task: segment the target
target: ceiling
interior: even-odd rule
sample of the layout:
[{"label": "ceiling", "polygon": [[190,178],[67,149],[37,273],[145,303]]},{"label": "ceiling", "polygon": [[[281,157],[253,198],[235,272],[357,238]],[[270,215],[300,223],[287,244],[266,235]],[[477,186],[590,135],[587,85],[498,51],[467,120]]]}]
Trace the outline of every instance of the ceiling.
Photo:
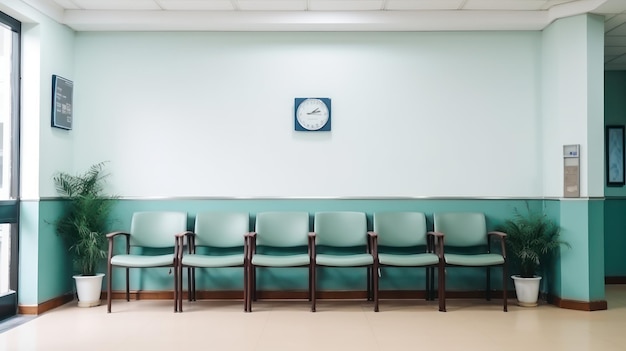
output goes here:
[{"label": "ceiling", "polygon": [[21,0],[59,22],[79,31],[152,31],[156,30],[181,31],[394,31],[508,30],[541,30],[556,19],[584,13],[592,13],[605,16],[605,70],[626,70],[626,0]]}]

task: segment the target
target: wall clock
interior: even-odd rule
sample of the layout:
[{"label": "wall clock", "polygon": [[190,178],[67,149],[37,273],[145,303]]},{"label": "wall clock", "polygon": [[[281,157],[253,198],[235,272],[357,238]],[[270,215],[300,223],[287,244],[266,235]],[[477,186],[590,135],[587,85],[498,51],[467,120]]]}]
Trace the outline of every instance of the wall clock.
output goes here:
[{"label": "wall clock", "polygon": [[295,98],[295,131],[331,131],[331,100],[328,98]]}]

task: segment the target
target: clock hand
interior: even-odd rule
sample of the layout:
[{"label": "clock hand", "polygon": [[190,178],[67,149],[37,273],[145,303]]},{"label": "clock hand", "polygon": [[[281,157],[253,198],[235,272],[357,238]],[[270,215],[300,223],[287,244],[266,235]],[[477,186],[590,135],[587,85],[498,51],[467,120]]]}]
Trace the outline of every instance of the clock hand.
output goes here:
[{"label": "clock hand", "polygon": [[307,113],[308,115],[320,113],[319,108],[316,108],[316,109],[312,111]]}]

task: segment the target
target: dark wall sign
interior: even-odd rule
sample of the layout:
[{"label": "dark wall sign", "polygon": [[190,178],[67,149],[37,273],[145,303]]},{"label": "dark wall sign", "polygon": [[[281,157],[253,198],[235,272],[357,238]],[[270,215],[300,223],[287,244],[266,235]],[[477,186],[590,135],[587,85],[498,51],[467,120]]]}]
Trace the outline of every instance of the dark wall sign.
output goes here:
[{"label": "dark wall sign", "polygon": [[56,75],[52,75],[52,127],[55,127],[70,130],[72,129],[73,115],[73,82]]}]

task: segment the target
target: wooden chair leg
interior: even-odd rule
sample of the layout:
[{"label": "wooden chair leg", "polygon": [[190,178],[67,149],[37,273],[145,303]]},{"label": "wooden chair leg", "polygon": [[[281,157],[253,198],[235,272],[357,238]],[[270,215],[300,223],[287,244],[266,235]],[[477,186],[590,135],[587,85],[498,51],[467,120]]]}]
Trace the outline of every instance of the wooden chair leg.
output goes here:
[{"label": "wooden chair leg", "polygon": [[129,268],[127,268],[125,269],[126,273],[126,300],[127,302],[130,301],[129,286]]},{"label": "wooden chair leg", "polygon": [[379,267],[377,263],[378,262],[374,262],[373,267],[373,285],[374,311],[377,312],[379,311],[379,278],[378,271]]},{"label": "wooden chair leg", "polygon": [[248,312],[247,295],[247,288],[248,284],[247,277],[247,265],[248,264],[244,263],[243,270],[243,298],[244,308],[244,312]]},{"label": "wooden chair leg", "polygon": [[110,263],[111,262],[108,262],[107,267],[107,313],[111,313],[112,289],[111,285],[112,283],[112,267]]},{"label": "wooden chair leg", "polygon": [[441,312],[446,312],[445,290],[445,268],[441,263],[438,267],[438,289],[439,311]]},{"label": "wooden chair leg", "polygon": [[372,276],[377,274],[377,272],[374,272],[372,267],[367,267],[367,299],[368,301],[372,301]]},{"label": "wooden chair leg", "polygon": [[502,278],[503,284],[503,311],[506,312],[508,311],[508,307],[507,280],[507,266],[506,262],[505,262],[502,267],[503,274]]},{"label": "wooden chair leg", "polygon": [[173,297],[174,303],[174,313],[178,312],[178,310],[179,304],[178,306],[179,290],[178,284],[179,278],[179,269],[178,264],[175,263],[173,268],[174,274],[174,299]]},{"label": "wooden chair leg", "polygon": [[311,270],[312,277],[311,278],[311,285],[312,285],[310,293],[311,297],[311,312],[316,312],[316,271],[317,267],[314,263],[313,266]]},{"label": "wooden chair leg", "polygon": [[188,267],[188,294],[191,294],[188,299],[191,301],[196,301],[196,285],[195,278],[196,280],[195,271],[195,267]]}]

